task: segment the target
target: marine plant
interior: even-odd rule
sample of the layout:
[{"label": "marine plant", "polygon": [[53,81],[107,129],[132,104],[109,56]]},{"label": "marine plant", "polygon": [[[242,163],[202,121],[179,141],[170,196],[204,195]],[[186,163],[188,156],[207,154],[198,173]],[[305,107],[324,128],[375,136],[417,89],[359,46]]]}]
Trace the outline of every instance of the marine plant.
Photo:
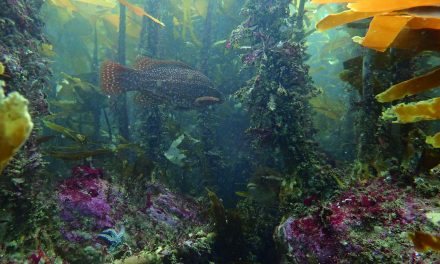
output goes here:
[{"label": "marine plant", "polygon": [[[256,69],[255,76],[241,89],[236,93],[236,97],[244,102],[250,115],[251,122],[247,132],[251,138],[256,148],[270,149],[269,153],[259,150],[264,166],[273,167],[277,166],[287,173],[301,175],[305,185],[317,187],[320,184],[311,184],[314,180],[318,181],[322,180],[313,177],[317,175],[307,170],[315,166],[305,165],[312,163],[319,167],[320,159],[313,140],[314,132],[311,116],[312,111],[308,99],[317,94],[317,89],[312,84],[308,72],[308,67],[304,64],[305,56],[304,42],[295,41],[295,32],[278,30],[282,26],[293,28],[292,23],[295,18],[289,17],[288,10],[289,1],[259,2],[247,2],[242,12],[247,15],[247,19],[238,28],[232,32],[230,40],[231,46],[238,48],[245,43],[251,43],[251,50],[241,56],[245,65]],[[270,15],[262,15],[266,10],[270,10]],[[301,28],[297,29],[301,33]]]},{"label": "marine plant", "polygon": [[414,233],[409,233],[409,237],[413,242],[415,246],[416,250],[423,252],[432,249],[436,251],[440,251],[440,237],[438,236],[431,235],[423,232],[417,231]]},{"label": "marine plant", "polygon": [[[48,59],[43,57],[39,52],[42,43],[48,43],[42,34],[42,23],[38,13],[43,1],[34,1],[30,2],[19,0],[11,2],[3,1],[0,5],[0,28],[2,28],[0,35],[0,62],[4,68],[0,76],[1,95],[2,107],[4,102],[22,98],[22,103],[18,99],[17,109],[26,105],[29,122],[27,126],[23,121],[22,130],[14,132],[17,140],[0,146],[0,166],[4,166],[3,155],[9,156],[11,145],[20,144],[19,138],[25,134],[27,140],[21,149],[9,160],[8,164],[1,173],[0,182],[0,208],[1,212],[0,235],[1,260],[6,262],[13,261],[24,262],[30,251],[38,248],[38,244],[42,243],[44,251],[52,257],[51,243],[56,239],[56,235],[52,236],[47,235],[53,230],[52,226],[46,225],[48,219],[52,218],[54,209],[48,189],[42,187],[54,174],[43,170],[46,164],[42,157],[41,150],[38,145],[37,134],[40,129],[38,119],[48,113],[47,101],[43,92],[51,75]],[[10,133],[13,125],[19,125],[10,119],[7,127],[0,125],[0,138],[5,139],[5,132]],[[30,128],[31,116],[34,127],[31,133],[26,130],[26,126]],[[6,109],[2,108],[0,115],[5,119]],[[19,114],[10,116],[17,119]]]},{"label": "marine plant", "polygon": [[215,237],[213,249],[214,249],[217,261],[226,262],[232,262],[241,259],[247,259],[247,250],[248,245],[244,239],[243,232],[243,223],[240,215],[238,211],[225,209],[222,202],[216,194],[208,189],[206,189],[211,204],[210,213],[215,225]]},{"label": "marine plant", "polygon": [[[430,200],[415,196],[413,191],[409,190],[404,191],[381,178],[372,180],[363,184],[358,184],[336,195],[330,202],[314,205],[309,205],[311,211],[303,217],[289,217],[277,228],[276,237],[286,252],[284,261],[293,261],[297,263],[308,263],[312,262],[325,263],[341,263],[357,261],[368,263],[380,261],[392,263],[408,262],[418,258],[428,261],[435,259],[435,255],[415,256],[410,242],[405,232],[409,232],[413,229],[427,224],[425,216],[422,209]],[[420,248],[424,247],[421,240]],[[435,247],[433,243],[426,243]]]},{"label": "marine plant", "polygon": [[0,175],[4,168],[13,156],[20,148],[28,138],[32,130],[33,124],[28,109],[28,100],[23,97],[22,95],[17,92],[13,92],[6,97],[2,88],[0,88],[0,147],[1,151],[0,156]]},{"label": "marine plant", "polygon": [[[433,35],[438,34],[439,24],[438,18],[431,12],[439,1],[397,1],[389,2],[358,0],[354,1],[324,1],[316,0],[315,3],[334,3],[349,2],[348,9],[340,13],[327,16],[316,25],[319,30],[326,30],[341,25],[371,17],[373,17],[368,31],[365,37],[353,37],[354,41],[366,47],[382,52],[386,51],[390,47],[411,50],[415,52],[436,49],[430,44],[421,43],[433,43],[425,37],[436,39]],[[402,103],[389,108],[383,112],[383,118],[387,120],[391,119],[398,123],[409,123],[427,120],[436,120],[440,119],[438,103],[440,98],[431,99],[408,104]],[[427,91],[438,86],[440,73],[439,69],[435,69],[430,72],[412,79],[392,86],[375,97],[381,103],[390,102]],[[440,148],[440,133],[426,137],[426,142],[436,148]]]}]

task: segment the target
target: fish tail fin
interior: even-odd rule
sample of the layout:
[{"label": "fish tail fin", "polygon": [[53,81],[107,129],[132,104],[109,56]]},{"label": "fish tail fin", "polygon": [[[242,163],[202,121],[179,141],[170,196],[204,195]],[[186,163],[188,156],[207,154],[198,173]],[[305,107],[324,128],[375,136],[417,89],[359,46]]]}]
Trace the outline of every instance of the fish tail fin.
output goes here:
[{"label": "fish tail fin", "polygon": [[122,84],[121,79],[121,75],[129,70],[129,69],[120,64],[110,61],[106,61],[101,64],[100,80],[101,88],[105,93],[114,95],[119,94],[125,92],[125,89]]}]

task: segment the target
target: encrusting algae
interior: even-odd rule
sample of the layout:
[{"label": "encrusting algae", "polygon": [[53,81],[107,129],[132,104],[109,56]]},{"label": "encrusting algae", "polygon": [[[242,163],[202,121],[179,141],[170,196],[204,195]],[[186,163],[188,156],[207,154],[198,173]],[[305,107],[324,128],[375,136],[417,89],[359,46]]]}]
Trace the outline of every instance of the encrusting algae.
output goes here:
[{"label": "encrusting algae", "polygon": [[0,174],[4,168],[12,157],[20,148],[30,135],[33,125],[28,109],[28,100],[17,92],[12,92],[6,97],[3,90],[0,88],[0,163]]}]

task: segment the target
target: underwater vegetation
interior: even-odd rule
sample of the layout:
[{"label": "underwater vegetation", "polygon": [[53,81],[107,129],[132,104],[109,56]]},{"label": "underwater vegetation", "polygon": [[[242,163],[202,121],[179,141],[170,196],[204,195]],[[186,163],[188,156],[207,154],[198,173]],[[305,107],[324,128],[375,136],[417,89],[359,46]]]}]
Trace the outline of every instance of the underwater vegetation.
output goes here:
[{"label": "underwater vegetation", "polygon": [[421,252],[426,251],[430,249],[438,251],[440,251],[440,240],[438,236],[433,236],[433,235],[422,232],[417,231],[417,232],[408,234],[411,240],[412,240],[415,246],[416,250],[421,251]]},{"label": "underwater vegetation", "polygon": [[[436,1],[403,1],[390,3],[377,1],[361,1],[346,1],[351,3],[347,4],[348,10],[335,14],[329,15],[317,24],[318,30],[326,30],[338,26],[371,17],[374,17],[371,21],[365,37],[353,37],[353,41],[369,48],[382,52],[386,51],[389,47],[412,50],[416,47],[416,52],[420,52],[433,49],[425,45],[418,45],[418,43],[432,43],[432,40],[427,41],[422,35],[431,33],[438,34],[438,18],[433,12]],[[391,107],[383,112],[383,118],[398,123],[408,123],[429,120],[439,120],[439,115],[438,98],[434,98],[429,100],[420,101],[413,103],[402,103]],[[439,85],[439,76],[440,72],[437,68],[430,72],[412,79],[392,86],[385,91],[377,95],[376,98],[379,102],[390,102],[427,91],[436,87]],[[439,134],[426,137],[426,142],[436,148],[440,147]],[[340,3],[345,1],[321,1],[317,0],[314,3],[329,3],[333,2]],[[399,45],[403,42],[412,42],[411,47]],[[410,41],[408,41],[408,35],[411,35]]]},{"label": "underwater vegetation", "polygon": [[[145,250],[158,260],[182,254],[193,254],[196,249],[200,255],[205,246],[207,250],[210,242],[206,237],[209,233],[210,227],[201,217],[201,207],[194,201],[170,192],[163,186],[151,184],[146,187],[145,198],[145,204],[139,207],[131,203],[125,198],[121,188],[106,181],[102,170],[84,166],[73,168],[71,177],[62,182],[58,188],[58,201],[60,209],[60,232],[65,241],[59,246],[63,247],[64,258],[74,262],[79,261],[82,257],[90,261],[95,262],[128,256],[134,251]],[[101,256],[103,250],[108,253]]]},{"label": "underwater vegetation", "polygon": [[28,100],[17,92],[10,94],[6,97],[2,88],[0,87],[0,145],[1,152],[0,157],[0,174],[9,161],[25,142],[29,136],[33,127],[33,124],[27,108]]},{"label": "underwater vegetation", "polygon": [[[313,206],[313,211],[307,216],[300,218],[288,218],[278,228],[277,233],[295,263],[307,263],[311,261],[323,263],[375,262],[379,261],[392,263],[407,262],[413,261],[411,241],[407,239],[406,234],[415,228],[431,225],[422,209],[432,205],[428,199],[420,199],[410,192],[403,192],[398,188],[382,179],[376,179],[360,186],[354,186],[335,197],[330,203],[316,206],[317,202],[306,206]],[[433,261],[436,257],[435,253],[430,256]],[[424,247],[418,246],[417,251]]]},{"label": "underwater vegetation", "polygon": [[435,263],[439,262],[440,186],[439,84],[440,80],[438,0],[312,0],[47,0],[6,0],[0,6],[0,263],[145,263],[184,264],[363,263]]}]

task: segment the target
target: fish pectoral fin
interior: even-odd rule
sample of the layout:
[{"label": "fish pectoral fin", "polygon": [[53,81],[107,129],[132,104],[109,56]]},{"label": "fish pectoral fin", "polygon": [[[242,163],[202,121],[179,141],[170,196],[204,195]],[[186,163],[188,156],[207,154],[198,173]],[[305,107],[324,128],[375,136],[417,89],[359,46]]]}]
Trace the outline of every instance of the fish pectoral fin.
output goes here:
[{"label": "fish pectoral fin", "polygon": [[164,100],[164,98],[156,94],[154,94],[150,92],[137,92],[134,98],[135,103],[141,106],[148,106],[157,105],[161,104]]}]

